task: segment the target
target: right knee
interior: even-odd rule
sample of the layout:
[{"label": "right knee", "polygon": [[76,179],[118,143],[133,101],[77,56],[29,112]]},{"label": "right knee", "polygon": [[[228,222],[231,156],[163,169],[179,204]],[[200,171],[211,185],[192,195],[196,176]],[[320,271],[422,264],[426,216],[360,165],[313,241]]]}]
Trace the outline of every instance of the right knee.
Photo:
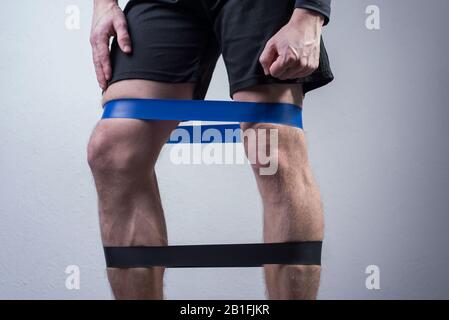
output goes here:
[{"label": "right knee", "polygon": [[152,169],[150,165],[144,163],[144,155],[136,148],[130,147],[131,144],[120,141],[113,134],[109,134],[107,130],[97,130],[92,134],[87,147],[87,161],[90,168],[94,175],[99,176],[103,174],[107,175],[112,173],[115,175],[119,174],[130,175],[137,173],[142,170],[144,166],[148,169]]}]

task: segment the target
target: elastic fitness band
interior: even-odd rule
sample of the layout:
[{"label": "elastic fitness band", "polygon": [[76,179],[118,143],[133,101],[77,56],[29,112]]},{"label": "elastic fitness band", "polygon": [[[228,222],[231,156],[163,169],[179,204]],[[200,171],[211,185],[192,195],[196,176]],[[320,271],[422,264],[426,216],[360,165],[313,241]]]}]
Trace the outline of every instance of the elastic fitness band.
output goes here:
[{"label": "elastic fitness band", "polygon": [[291,242],[287,243],[234,244],[208,245],[155,246],[151,247],[104,247],[108,267],[119,268],[146,267],[158,266],[191,268],[198,267],[259,267],[265,264],[286,264],[319,265],[321,262],[321,242]]},{"label": "elastic fitness band", "polygon": [[281,103],[228,102],[220,101],[186,100],[132,99],[121,99],[110,101],[104,105],[103,119],[108,118],[129,118],[147,120],[174,120],[185,121],[189,120],[200,121],[243,122],[253,122],[282,124],[302,128],[302,119],[301,108],[293,104]]},{"label": "elastic fitness band", "polygon": [[[242,244],[155,246],[111,247],[104,247],[107,268],[141,268],[159,266],[174,268],[219,267],[258,267],[269,264],[321,265],[321,241],[301,242]],[[129,99],[110,100],[104,107],[102,119],[121,118],[148,120],[209,121],[232,122],[250,122],[279,124],[302,128],[302,119],[301,108],[292,104],[276,103],[230,102],[218,101],[184,100]],[[203,126],[200,130],[209,129],[216,129],[222,132],[227,129],[239,129],[238,124],[216,124]],[[192,132],[196,126],[179,126]],[[231,141],[218,141],[236,143],[240,139],[235,139]],[[190,144],[204,141],[189,140]],[[178,143],[178,141],[170,141],[167,143]]]}]

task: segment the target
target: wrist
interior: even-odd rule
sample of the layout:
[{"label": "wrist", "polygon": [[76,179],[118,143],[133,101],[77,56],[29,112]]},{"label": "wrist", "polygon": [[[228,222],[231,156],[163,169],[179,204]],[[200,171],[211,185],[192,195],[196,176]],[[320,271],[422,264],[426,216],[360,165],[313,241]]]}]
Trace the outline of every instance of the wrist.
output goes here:
[{"label": "wrist", "polygon": [[94,0],[94,8],[99,7],[108,7],[117,6],[118,4],[118,0]]},{"label": "wrist", "polygon": [[324,25],[325,19],[323,15],[318,12],[311,10],[303,8],[296,8],[294,11],[290,20],[290,23],[297,24],[310,23],[315,25],[319,25],[321,27]]}]

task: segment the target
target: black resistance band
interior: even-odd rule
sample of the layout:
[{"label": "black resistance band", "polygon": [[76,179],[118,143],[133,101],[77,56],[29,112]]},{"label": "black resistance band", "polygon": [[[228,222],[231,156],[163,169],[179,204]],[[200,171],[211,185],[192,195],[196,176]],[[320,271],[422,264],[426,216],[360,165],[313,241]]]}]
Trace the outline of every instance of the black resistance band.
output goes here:
[{"label": "black resistance band", "polygon": [[208,245],[197,245],[130,247],[104,247],[107,266],[111,268],[130,268],[164,266],[171,268],[191,268],[206,267],[210,268],[223,267],[259,267],[265,264],[308,265],[321,265],[321,251],[322,243],[318,241],[314,242],[263,243],[257,244],[230,244]]}]

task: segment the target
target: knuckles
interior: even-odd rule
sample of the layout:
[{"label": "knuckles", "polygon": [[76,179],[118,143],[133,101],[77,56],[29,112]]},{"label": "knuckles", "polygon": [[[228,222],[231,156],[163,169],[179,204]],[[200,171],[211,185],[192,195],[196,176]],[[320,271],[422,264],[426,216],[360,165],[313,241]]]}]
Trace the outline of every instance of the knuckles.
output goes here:
[{"label": "knuckles", "polygon": [[259,62],[264,66],[266,66],[267,63],[268,65],[268,59],[266,57],[262,56],[259,58]]},{"label": "knuckles", "polygon": [[286,55],[284,63],[288,65],[295,63],[297,61],[297,57],[296,56],[293,52],[290,52]]}]

